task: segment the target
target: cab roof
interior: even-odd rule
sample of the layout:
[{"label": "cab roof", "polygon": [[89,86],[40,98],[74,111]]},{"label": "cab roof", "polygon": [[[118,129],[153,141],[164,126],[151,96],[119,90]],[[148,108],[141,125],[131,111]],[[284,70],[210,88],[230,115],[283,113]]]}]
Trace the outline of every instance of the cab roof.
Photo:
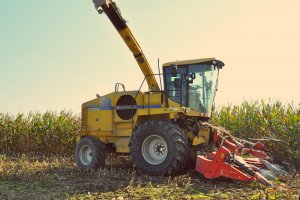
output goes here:
[{"label": "cab roof", "polygon": [[170,62],[163,64],[163,67],[167,67],[171,65],[171,64],[180,65],[184,65],[195,64],[207,62],[216,60],[214,59],[216,58],[204,58],[202,59],[198,59],[188,60],[178,61]]}]

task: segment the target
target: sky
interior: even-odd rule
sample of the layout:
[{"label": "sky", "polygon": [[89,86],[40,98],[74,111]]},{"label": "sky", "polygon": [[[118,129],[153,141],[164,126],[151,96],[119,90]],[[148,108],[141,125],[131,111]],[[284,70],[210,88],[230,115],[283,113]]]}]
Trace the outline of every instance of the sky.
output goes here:
[{"label": "sky", "polygon": [[[219,88],[216,99],[217,106],[230,103],[237,104],[244,100],[272,99],[299,104],[300,98],[300,50],[300,22],[300,0],[278,0],[191,0],[187,1],[177,0],[155,0],[149,1],[143,0],[115,0],[128,24],[143,50],[154,72],[158,72],[157,65],[157,57],[163,63],[179,60],[214,57],[224,62],[225,66],[220,73]],[[143,80],[143,76],[131,53],[105,15],[99,15],[94,8],[92,1],[64,0],[41,1],[37,0],[25,1],[0,1],[0,112],[16,113],[21,112],[55,110],[71,110],[76,113],[80,112],[81,104],[94,98],[96,94],[104,95],[113,91],[115,82],[124,83],[127,90],[137,90]]]}]

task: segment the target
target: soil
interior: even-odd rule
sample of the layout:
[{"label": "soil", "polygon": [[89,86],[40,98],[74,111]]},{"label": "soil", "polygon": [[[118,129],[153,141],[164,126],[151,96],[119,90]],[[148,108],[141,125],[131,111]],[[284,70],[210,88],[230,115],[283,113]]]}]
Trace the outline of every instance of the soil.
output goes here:
[{"label": "soil", "polygon": [[29,158],[25,156],[14,157],[0,156],[0,199],[121,199],[221,199],[300,199],[300,174],[295,172],[288,177],[272,182],[277,188],[269,188],[257,182],[249,182],[245,183],[224,179],[219,179],[209,180],[192,170],[185,172],[181,175],[170,177],[149,176],[136,172],[130,163],[118,162],[111,162],[107,164],[105,168],[94,171],[82,171],[78,169],[74,162],[73,158],[63,158],[59,157],[45,158]]}]

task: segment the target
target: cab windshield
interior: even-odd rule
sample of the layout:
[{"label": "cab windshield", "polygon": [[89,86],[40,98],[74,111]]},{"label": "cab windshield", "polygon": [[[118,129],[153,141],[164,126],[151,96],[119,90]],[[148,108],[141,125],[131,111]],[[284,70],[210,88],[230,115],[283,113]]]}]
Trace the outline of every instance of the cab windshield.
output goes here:
[{"label": "cab windshield", "polygon": [[218,68],[213,65],[191,65],[188,67],[189,75],[192,74],[193,78],[189,83],[188,88],[189,88],[188,99],[188,107],[192,109],[200,112],[207,113],[211,111],[215,94],[216,90],[216,86],[218,73]]},{"label": "cab windshield", "polygon": [[166,76],[165,82],[167,94],[170,99],[178,103],[182,106],[188,107],[196,111],[203,113],[210,113],[211,111],[217,86],[218,74],[218,69],[215,65],[211,64],[191,64],[193,65],[178,66],[176,75],[172,71],[171,67],[167,67],[165,72]]}]

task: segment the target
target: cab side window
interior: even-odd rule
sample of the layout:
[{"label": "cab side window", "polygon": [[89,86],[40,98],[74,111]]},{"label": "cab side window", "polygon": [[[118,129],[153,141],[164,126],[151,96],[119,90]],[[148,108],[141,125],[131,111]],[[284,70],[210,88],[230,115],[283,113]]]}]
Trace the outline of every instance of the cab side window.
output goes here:
[{"label": "cab side window", "polygon": [[169,68],[166,69],[166,90],[169,98],[174,101],[178,103],[182,103],[182,106],[187,106],[187,82],[185,78],[187,72],[187,68],[185,67],[178,67],[176,76],[171,74],[171,69]]}]

